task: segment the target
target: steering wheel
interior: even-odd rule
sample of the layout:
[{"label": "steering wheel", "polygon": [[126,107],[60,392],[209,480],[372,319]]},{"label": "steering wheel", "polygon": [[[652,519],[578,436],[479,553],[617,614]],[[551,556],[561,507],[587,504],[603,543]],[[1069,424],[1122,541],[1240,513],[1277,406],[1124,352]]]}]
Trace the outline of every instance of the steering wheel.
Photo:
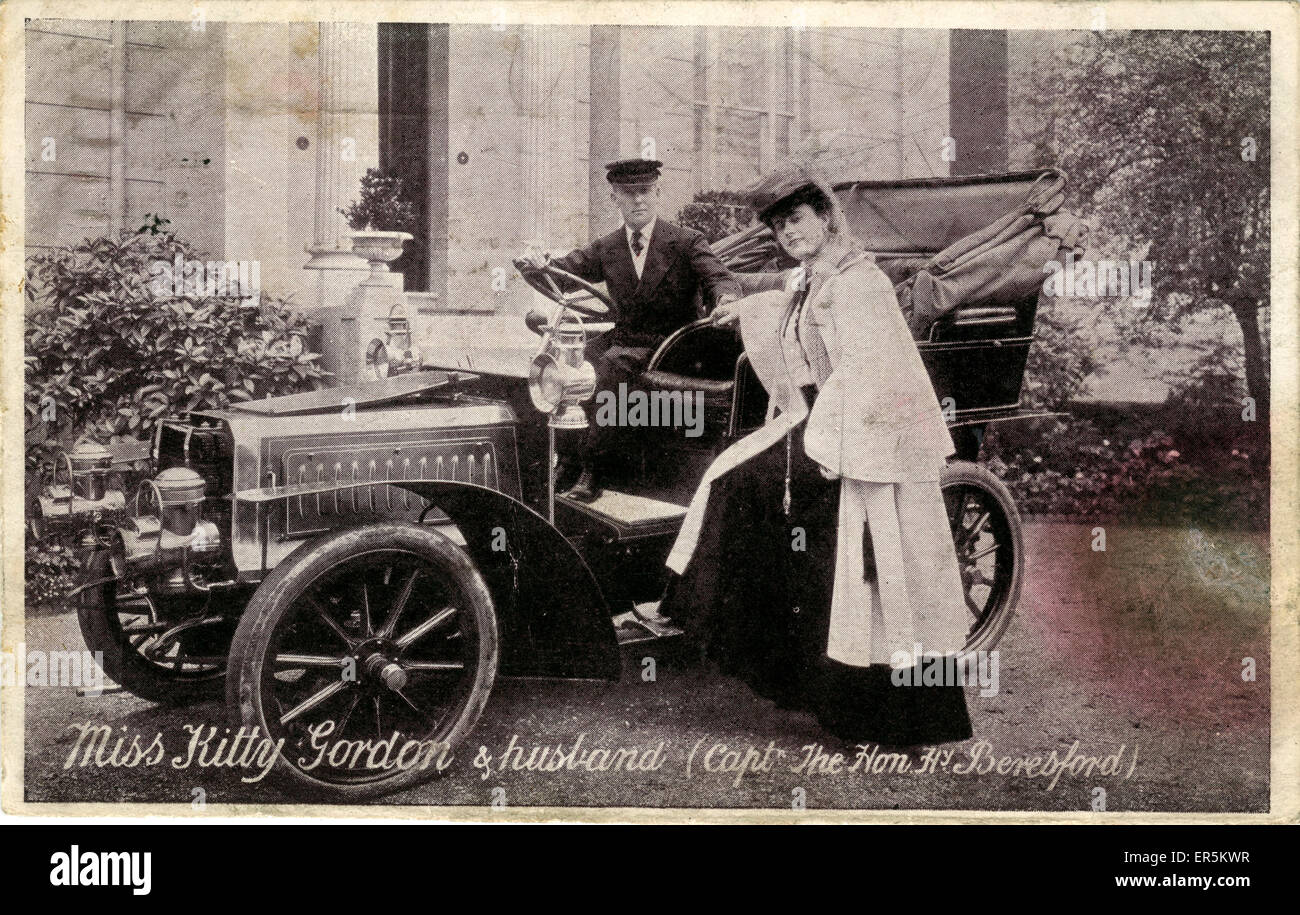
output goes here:
[{"label": "steering wheel", "polygon": [[[585,280],[549,263],[539,268],[523,258],[514,259],[514,265],[526,282],[535,290],[563,307],[590,318],[602,318],[612,313],[616,315],[618,311],[617,306],[610,297]],[[556,277],[575,285],[586,295],[571,298],[570,294],[563,291],[556,282]],[[596,301],[586,300],[588,296]]]}]

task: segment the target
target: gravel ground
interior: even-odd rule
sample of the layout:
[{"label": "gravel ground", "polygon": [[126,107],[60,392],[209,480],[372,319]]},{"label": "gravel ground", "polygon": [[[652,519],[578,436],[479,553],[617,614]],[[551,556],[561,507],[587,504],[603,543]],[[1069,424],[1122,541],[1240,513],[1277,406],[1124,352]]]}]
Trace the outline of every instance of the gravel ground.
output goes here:
[{"label": "gravel ground", "polygon": [[[803,713],[779,710],[738,681],[697,663],[687,663],[670,644],[628,647],[621,683],[522,680],[500,682],[476,731],[443,777],[375,803],[418,805],[637,807],[823,808],[1087,811],[1102,797],[1109,811],[1267,811],[1269,800],[1269,613],[1265,580],[1199,576],[1188,533],[1182,529],[1107,526],[1107,551],[1092,551],[1093,525],[1026,523],[1027,578],[1017,617],[999,647],[999,691],[983,698],[975,686],[966,688],[976,738],[954,746],[946,765],[913,756],[908,771],[871,772],[872,764],[853,764],[859,748],[838,744]],[[215,702],[168,710],[124,693],[79,699],[71,688],[28,688],[26,696],[25,792],[29,802],[86,801],[175,803],[185,813],[201,788],[206,802],[284,802],[286,797],[270,784],[242,784],[235,769],[175,770],[167,763],[187,742],[184,723],[225,725],[222,706]],[[642,755],[663,743],[654,771],[484,771],[473,763],[484,752],[498,760],[508,745],[572,747],[580,737],[582,749],[636,748]],[[63,767],[76,736],[67,727],[92,719],[148,741],[161,732],[168,758],[158,766],[134,768]],[[1117,774],[1066,772],[1057,780],[998,771],[969,771],[972,759],[1065,755],[1076,742],[1075,757],[1121,755]],[[82,650],[74,615],[60,614],[29,619],[26,636],[29,649]],[[1230,557],[1252,556],[1267,570],[1266,537],[1234,533],[1211,535],[1215,549]],[[845,754],[839,771],[791,771],[819,744],[828,755]],[[749,747],[772,765],[713,772]],[[654,682],[642,680],[642,658],[656,657]],[[1242,680],[1243,658],[1255,659],[1256,680]]]}]

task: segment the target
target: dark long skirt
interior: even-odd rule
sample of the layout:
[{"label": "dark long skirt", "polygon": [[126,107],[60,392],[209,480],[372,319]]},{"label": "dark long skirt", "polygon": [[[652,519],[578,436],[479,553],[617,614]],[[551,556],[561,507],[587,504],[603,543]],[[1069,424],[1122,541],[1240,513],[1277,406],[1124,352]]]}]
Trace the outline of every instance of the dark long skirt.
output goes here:
[{"label": "dark long skirt", "polygon": [[[837,540],[839,481],[827,481],[804,451],[801,426],[794,432],[791,450],[791,505],[788,517],[782,507],[787,454],[785,439],[712,483],[698,543],[686,571],[672,578],[659,611],[682,624],[726,673],[745,679],[755,691],[784,707],[808,710],[831,734],[852,743],[872,742],[899,747],[965,740],[972,732],[962,686],[923,686],[919,668],[896,686],[889,665],[849,666],[826,657]],[[865,539],[866,575],[875,574],[869,530]]]}]

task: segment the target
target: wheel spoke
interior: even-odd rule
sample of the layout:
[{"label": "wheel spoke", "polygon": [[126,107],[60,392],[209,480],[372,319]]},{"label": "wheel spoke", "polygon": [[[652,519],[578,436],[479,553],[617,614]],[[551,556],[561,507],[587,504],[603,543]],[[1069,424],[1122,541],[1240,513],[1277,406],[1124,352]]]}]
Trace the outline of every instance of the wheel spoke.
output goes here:
[{"label": "wheel spoke", "polygon": [[354,644],[354,640],[343,629],[329,614],[325,608],[315,600],[306,596],[305,600],[309,606],[324,623],[341,639],[351,648]]},{"label": "wheel spoke", "polygon": [[965,595],[965,599],[968,606],[975,618],[976,625],[982,622],[985,612],[984,608],[976,604],[972,595],[967,591]]},{"label": "wheel spoke", "polygon": [[395,641],[399,648],[405,649],[422,637],[450,620],[457,612],[456,608],[448,606]]},{"label": "wheel spoke", "polygon": [[168,624],[164,623],[145,623],[141,624],[134,624],[122,627],[121,632],[125,635],[154,634],[162,632],[169,628]]},{"label": "wheel spoke", "polygon": [[380,637],[390,638],[411,595],[419,569],[412,569],[412,571],[406,580],[378,634]]},{"label": "wheel spoke", "polygon": [[280,654],[275,657],[276,666],[287,668],[342,668],[348,659],[344,657],[338,657],[315,655],[293,654]]},{"label": "wheel spoke", "polygon": [[360,703],[362,696],[360,692],[354,695],[351,703],[339,722],[338,729],[338,734],[342,735],[353,712]]},{"label": "wheel spoke", "polygon": [[205,656],[187,655],[185,659],[188,664],[194,667],[209,667],[220,666],[224,669],[228,659],[223,656]]},{"label": "wheel spoke", "polygon": [[280,724],[285,725],[301,715],[315,708],[339,692],[347,688],[351,684],[339,679],[320,690],[280,717]]},{"label": "wheel spoke", "polygon": [[383,733],[381,718],[381,704],[379,696],[373,696],[373,705],[375,713],[376,735],[382,739]]},{"label": "wheel spoke", "polygon": [[997,550],[1000,544],[995,541],[993,544],[975,553],[968,554],[963,557],[965,562],[973,563]]},{"label": "wheel spoke", "polygon": [[371,620],[371,614],[368,593],[368,588],[363,578],[362,583],[362,616],[364,631],[367,637],[373,635],[373,630]]},{"label": "wheel spoke", "polygon": [[461,671],[465,670],[465,664],[457,661],[402,661],[402,667],[409,672],[440,672]]},{"label": "wheel spoke", "polygon": [[985,510],[979,517],[976,523],[972,526],[968,528],[963,525],[962,534],[962,544],[963,548],[973,543],[975,538],[978,537],[982,529],[989,519],[991,513]]},{"label": "wheel spoke", "polygon": [[401,690],[394,690],[394,692],[432,728],[436,729],[439,722],[421,708]]}]

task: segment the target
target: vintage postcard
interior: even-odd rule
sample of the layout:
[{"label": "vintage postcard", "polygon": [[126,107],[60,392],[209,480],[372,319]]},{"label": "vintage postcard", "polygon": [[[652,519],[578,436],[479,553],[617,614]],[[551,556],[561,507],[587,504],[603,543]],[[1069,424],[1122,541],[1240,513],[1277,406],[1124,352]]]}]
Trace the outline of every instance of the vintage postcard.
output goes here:
[{"label": "vintage postcard", "polygon": [[1292,821],[1296,818],[1297,6],[1285,3],[415,3],[13,2],[0,7],[3,78],[3,808],[30,816],[338,816],[510,821]]}]

